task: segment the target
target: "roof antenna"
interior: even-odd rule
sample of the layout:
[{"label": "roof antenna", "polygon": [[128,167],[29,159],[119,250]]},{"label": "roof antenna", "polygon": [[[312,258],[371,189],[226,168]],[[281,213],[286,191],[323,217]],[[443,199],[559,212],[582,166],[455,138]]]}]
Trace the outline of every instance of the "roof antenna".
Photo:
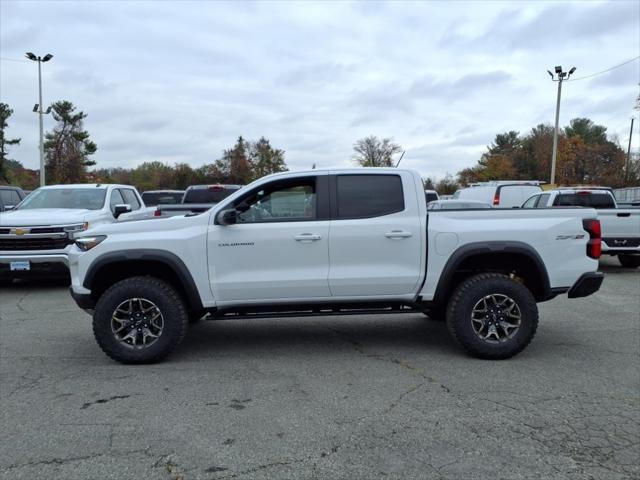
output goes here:
[{"label": "roof antenna", "polygon": [[401,155],[398,161],[395,166],[397,168],[403,158],[406,151],[407,150],[404,150]]}]

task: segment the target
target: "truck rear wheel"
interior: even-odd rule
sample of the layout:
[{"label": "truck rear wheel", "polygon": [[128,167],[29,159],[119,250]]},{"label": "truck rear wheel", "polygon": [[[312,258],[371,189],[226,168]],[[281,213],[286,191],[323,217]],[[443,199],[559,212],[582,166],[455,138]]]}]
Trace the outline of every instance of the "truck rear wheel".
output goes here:
[{"label": "truck rear wheel", "polygon": [[447,325],[453,337],[467,352],[476,357],[486,359],[504,359],[512,357],[524,349],[531,341],[535,335],[538,323],[538,312],[535,299],[527,287],[505,275],[494,273],[488,273],[472,276],[459,285],[450,299],[447,310]]},{"label": "truck rear wheel", "polygon": [[172,286],[159,279],[151,277],[133,277],[121,281],[110,287],[97,302],[93,317],[93,327],[94,335],[101,349],[114,360],[127,364],[153,363],[161,360],[174,350],[184,337],[187,327],[188,315],[182,298]]},{"label": "truck rear wheel", "polygon": [[640,255],[621,254],[617,256],[621,266],[627,268],[636,268],[640,266]]}]

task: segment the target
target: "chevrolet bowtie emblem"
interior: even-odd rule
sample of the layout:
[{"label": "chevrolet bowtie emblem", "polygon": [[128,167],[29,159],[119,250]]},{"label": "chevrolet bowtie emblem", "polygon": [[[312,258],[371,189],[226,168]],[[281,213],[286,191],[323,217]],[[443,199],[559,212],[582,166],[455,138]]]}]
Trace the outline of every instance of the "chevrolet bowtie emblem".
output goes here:
[{"label": "chevrolet bowtie emblem", "polygon": [[25,234],[29,232],[28,230],[19,228],[17,228],[14,230],[15,234],[20,236]]}]

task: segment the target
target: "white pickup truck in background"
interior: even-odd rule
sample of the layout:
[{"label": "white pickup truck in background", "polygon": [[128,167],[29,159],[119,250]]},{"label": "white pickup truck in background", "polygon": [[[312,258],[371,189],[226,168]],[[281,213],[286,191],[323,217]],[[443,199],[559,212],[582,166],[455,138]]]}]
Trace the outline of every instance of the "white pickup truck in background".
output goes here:
[{"label": "white pickup truck in background", "polygon": [[474,356],[491,359],[509,358],[524,349],[536,332],[538,321],[537,303],[567,292],[570,298],[586,296],[598,290],[604,276],[597,272],[600,247],[599,224],[594,209],[523,210],[519,209],[428,210],[422,180],[417,172],[392,168],[363,168],[281,173],[265,177],[244,187],[202,214],[98,226],[82,233],[68,253],[73,297],[80,307],[92,313],[95,338],[108,356],[125,363],[147,363],[161,360],[180,343],[190,319],[195,320],[208,313],[214,318],[235,318],[388,313],[423,313],[446,320],[454,339]]},{"label": "white pickup truck in background", "polygon": [[63,272],[67,270],[67,251],[72,243],[74,235],[94,226],[119,221],[149,218],[153,215],[153,209],[146,208],[135,187],[123,185],[86,184],[45,186],[34,191],[11,211],[0,213],[0,286],[10,284],[16,277],[28,275],[33,272]]},{"label": "white pickup truck in background", "polygon": [[596,208],[602,231],[602,254],[617,256],[622,266],[628,268],[636,268],[640,266],[640,207],[619,208],[611,189],[602,187],[596,188],[574,187],[570,188],[563,188],[542,192],[532,196],[523,203],[522,208],[577,207]]}]

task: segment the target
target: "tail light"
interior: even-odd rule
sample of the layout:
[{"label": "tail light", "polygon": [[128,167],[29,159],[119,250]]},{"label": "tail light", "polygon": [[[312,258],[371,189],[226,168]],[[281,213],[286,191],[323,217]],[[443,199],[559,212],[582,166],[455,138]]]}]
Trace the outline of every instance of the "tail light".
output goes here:
[{"label": "tail light", "polygon": [[588,242],[587,241],[586,252],[587,256],[594,259],[599,259],[601,255],[601,228],[600,221],[595,219],[587,219],[583,221],[583,227],[589,234],[590,238]]},{"label": "tail light", "polygon": [[493,201],[493,205],[495,206],[499,205],[500,201],[500,192],[501,191],[497,190],[494,196]]},{"label": "tail light", "polygon": [[209,185],[208,188],[209,190],[214,191],[220,191],[224,190],[224,187],[221,185]]},{"label": "tail light", "polygon": [[161,215],[161,211],[160,209],[156,209],[154,212],[153,216],[156,217],[160,217]]}]

